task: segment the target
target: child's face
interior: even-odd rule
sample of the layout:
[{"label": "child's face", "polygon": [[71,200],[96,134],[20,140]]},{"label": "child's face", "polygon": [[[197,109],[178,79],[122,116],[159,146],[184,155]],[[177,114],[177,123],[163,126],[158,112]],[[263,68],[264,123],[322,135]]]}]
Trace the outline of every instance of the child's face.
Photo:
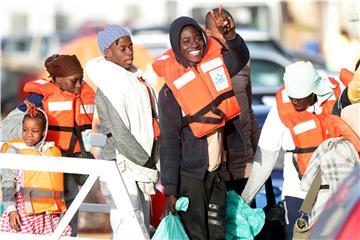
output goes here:
[{"label": "child's face", "polygon": [[27,146],[33,146],[37,144],[42,138],[44,134],[44,130],[42,128],[41,119],[35,119],[24,119],[23,124],[22,137],[24,141]]}]

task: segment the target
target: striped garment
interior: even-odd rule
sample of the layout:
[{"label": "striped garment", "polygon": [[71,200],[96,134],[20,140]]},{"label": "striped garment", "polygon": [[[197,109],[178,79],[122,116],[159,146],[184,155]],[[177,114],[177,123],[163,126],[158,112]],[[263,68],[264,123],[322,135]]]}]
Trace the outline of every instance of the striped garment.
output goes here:
[{"label": "striped garment", "polygon": [[314,222],[322,211],[331,195],[335,192],[344,179],[348,176],[355,166],[359,164],[359,156],[351,142],[343,138],[331,138],[324,141],[316,150],[313,154],[308,167],[307,168],[301,181],[301,189],[304,191],[308,191],[312,183],[315,176],[316,171],[320,166],[322,185],[329,185],[329,189],[320,189],[310,214],[309,219],[309,223]]},{"label": "striped garment", "polygon": [[[32,215],[26,215],[24,208],[24,195],[18,192],[16,198],[16,208],[20,216],[22,223],[20,232],[10,228],[9,221],[8,212],[7,214],[6,210],[0,218],[0,232],[22,233],[44,235],[50,235],[53,233],[59,222],[59,216],[55,214],[50,214],[44,213]],[[21,186],[23,186],[24,178],[23,171],[20,170],[17,179]],[[63,236],[70,236],[71,232],[71,227],[67,226],[63,232]]]}]

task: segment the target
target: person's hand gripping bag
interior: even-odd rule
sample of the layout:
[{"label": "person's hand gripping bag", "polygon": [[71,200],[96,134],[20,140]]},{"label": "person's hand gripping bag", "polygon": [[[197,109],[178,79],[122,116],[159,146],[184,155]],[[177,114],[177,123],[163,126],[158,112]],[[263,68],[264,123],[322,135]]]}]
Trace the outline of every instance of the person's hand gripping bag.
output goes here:
[{"label": "person's hand gripping bag", "polygon": [[[152,240],[189,240],[189,239],[180,220],[179,216],[176,212],[175,214],[169,213],[169,215],[168,215],[162,219],[153,237],[152,236]],[[180,197],[176,202],[176,203],[175,207],[176,211],[187,211],[189,200],[187,197]]]}]

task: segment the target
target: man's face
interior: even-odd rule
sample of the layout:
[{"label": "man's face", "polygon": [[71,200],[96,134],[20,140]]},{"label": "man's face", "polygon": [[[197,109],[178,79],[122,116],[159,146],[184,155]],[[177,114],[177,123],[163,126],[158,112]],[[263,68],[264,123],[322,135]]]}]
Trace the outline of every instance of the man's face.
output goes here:
[{"label": "man's face", "polygon": [[289,97],[290,100],[294,107],[296,111],[304,111],[315,102],[315,96],[316,95],[312,94],[308,96],[307,97],[298,99]]},{"label": "man's face", "polygon": [[180,51],[183,56],[189,63],[192,66],[200,62],[201,60],[205,45],[203,37],[200,31],[198,31],[195,27],[191,26],[185,26],[181,32],[180,37]]},{"label": "man's face", "polygon": [[61,90],[69,92],[75,94],[79,94],[81,89],[83,78],[83,74],[79,73],[77,74],[72,75],[65,77],[56,77],[56,79],[55,84],[60,87]]},{"label": "man's face", "polygon": [[130,36],[125,36],[118,39],[119,40],[111,44],[111,46],[105,50],[105,55],[106,59],[126,69],[130,69],[133,63],[133,44]]}]

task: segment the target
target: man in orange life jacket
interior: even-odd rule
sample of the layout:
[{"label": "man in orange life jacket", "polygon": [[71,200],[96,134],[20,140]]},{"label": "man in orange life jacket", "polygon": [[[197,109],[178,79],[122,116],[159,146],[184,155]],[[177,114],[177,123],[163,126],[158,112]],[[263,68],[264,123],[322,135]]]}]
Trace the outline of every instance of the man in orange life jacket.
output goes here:
[{"label": "man in orange life jacket", "polygon": [[[186,231],[190,239],[225,239],[225,205],[226,193],[225,184],[218,171],[220,163],[224,158],[224,134],[223,127],[226,121],[232,118],[238,118],[240,110],[232,89],[231,78],[245,66],[249,59],[249,53],[244,41],[234,30],[234,22],[230,18],[217,14],[212,13],[216,25],[230,49],[222,52],[222,46],[214,39],[208,39],[204,31],[193,18],[181,17],[173,21],[170,27],[170,40],[172,49],[166,52],[153,63],[153,67],[158,75],[164,77],[166,83],[159,93],[159,106],[161,135],[160,140],[160,151],[161,181],[164,186],[166,201],[163,214],[174,211],[174,205],[177,197],[186,196],[190,202],[188,210],[180,215]],[[245,145],[240,141],[239,148],[243,150]]]},{"label": "man in orange life jacket", "polygon": [[[47,115],[49,120],[48,134],[46,140],[49,141],[54,141],[56,146],[61,150],[63,156],[72,157],[93,157],[89,152],[91,150],[83,145],[82,134],[91,134],[91,130],[94,108],[94,101],[95,93],[83,80],[83,70],[79,61],[75,55],[60,55],[56,54],[49,57],[45,60],[45,66],[51,77],[51,81],[41,79],[26,83],[23,91],[29,93],[28,101],[33,103],[38,107],[42,107]],[[21,117],[27,106],[23,103],[10,113],[3,121],[2,136],[4,140],[12,138],[18,138],[21,131]],[[83,183],[86,176],[82,176],[74,174],[64,174],[64,181],[65,199],[68,207],[79,192],[78,186]],[[77,225],[78,211],[70,222],[72,229],[72,236],[76,236],[77,232]]]},{"label": "man in orange life jacket", "polygon": [[[276,106],[272,107],[263,126],[254,160],[252,171],[244,190],[242,196],[246,202],[250,203],[253,199],[272,171],[281,149],[285,150],[284,159],[284,167],[283,172],[284,178],[282,194],[282,198],[285,199],[288,238],[292,240],[292,234],[294,222],[300,215],[299,210],[306,193],[300,189],[300,178],[304,173],[314,150],[326,139],[330,137],[340,136],[349,137],[349,140],[355,139],[354,145],[358,145],[359,139],[346,123],[339,118],[330,114],[337,97],[341,93],[337,81],[326,78],[320,77],[310,62],[297,62],[286,67],[284,78],[284,87],[281,88],[276,95]],[[337,128],[344,125],[344,129]]]}]

